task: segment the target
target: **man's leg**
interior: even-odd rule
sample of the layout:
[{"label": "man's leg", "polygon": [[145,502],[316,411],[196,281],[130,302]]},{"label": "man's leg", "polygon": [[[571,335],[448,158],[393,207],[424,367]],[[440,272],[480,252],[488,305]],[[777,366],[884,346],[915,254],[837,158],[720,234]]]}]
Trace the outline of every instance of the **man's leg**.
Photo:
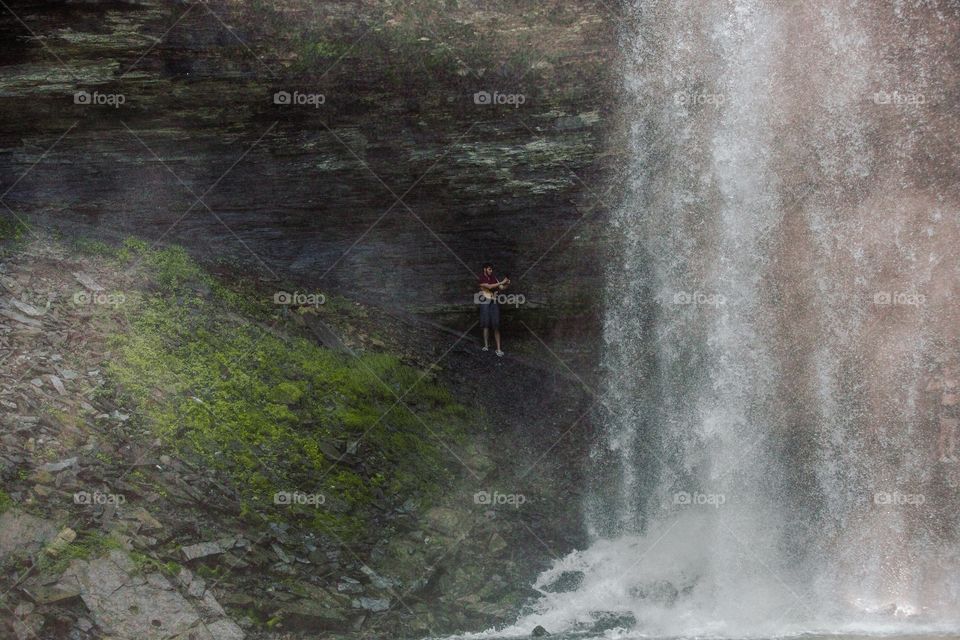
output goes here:
[{"label": "man's leg", "polygon": [[494,334],[496,346],[496,351],[498,356],[502,356],[501,341],[501,336],[499,327],[500,317],[500,308],[498,303],[491,303],[491,324],[494,331]]},{"label": "man's leg", "polygon": [[489,330],[490,324],[489,305],[481,303],[479,306],[480,318],[480,325],[482,328],[484,347],[483,345],[483,350],[488,350],[489,344]]}]

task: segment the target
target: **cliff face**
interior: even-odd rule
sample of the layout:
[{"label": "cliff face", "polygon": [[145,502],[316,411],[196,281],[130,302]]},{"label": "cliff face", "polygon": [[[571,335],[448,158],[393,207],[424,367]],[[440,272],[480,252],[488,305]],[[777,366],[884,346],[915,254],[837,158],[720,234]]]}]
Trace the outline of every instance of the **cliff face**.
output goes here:
[{"label": "cliff face", "polygon": [[[416,592],[415,621],[402,614],[383,619],[403,634],[483,628],[513,620],[533,578],[550,558],[584,543],[579,511],[580,469],[590,431],[589,401],[580,381],[592,363],[600,305],[601,233],[612,196],[601,186],[615,159],[609,152],[618,18],[602,3],[329,1],[240,2],[9,2],[0,20],[0,224],[21,219],[56,228],[68,239],[87,237],[112,241],[134,235],[156,244],[181,243],[205,265],[361,301],[383,341],[351,329],[346,307],[326,306],[336,337],[360,351],[388,346],[440,377],[457,399],[490,419],[491,433],[473,435],[472,449],[450,464],[465,480],[444,488],[444,504],[416,516],[401,535],[386,529],[357,553],[405,580],[403,596]],[[500,362],[421,322],[411,330],[391,319],[415,317],[462,332],[475,322],[474,280],[483,260],[513,278],[525,304],[505,309],[508,358]],[[285,620],[306,619],[313,631],[328,612],[300,610],[300,603],[244,597],[245,589],[233,584],[234,606],[253,609],[266,620],[290,604]],[[524,509],[487,508],[476,496],[498,491],[531,496]],[[330,628],[353,628],[356,606],[339,603],[345,614]],[[183,544],[200,540],[200,530],[184,532]],[[46,266],[66,277],[75,267]],[[346,575],[338,563],[329,579]],[[29,271],[33,250],[22,259]]]},{"label": "cliff face", "polygon": [[419,0],[395,6],[388,2],[178,3],[12,3],[0,26],[5,33],[0,58],[0,172],[11,209],[75,233],[117,236],[136,232],[151,241],[183,243],[206,261],[236,260],[257,271],[408,312],[425,313],[447,325],[464,329],[473,321],[473,277],[483,260],[493,260],[527,299],[517,316],[548,342],[564,342],[555,327],[580,335],[596,327],[599,234],[611,196],[599,185],[614,160],[608,149],[618,18],[602,3],[439,2]]}]

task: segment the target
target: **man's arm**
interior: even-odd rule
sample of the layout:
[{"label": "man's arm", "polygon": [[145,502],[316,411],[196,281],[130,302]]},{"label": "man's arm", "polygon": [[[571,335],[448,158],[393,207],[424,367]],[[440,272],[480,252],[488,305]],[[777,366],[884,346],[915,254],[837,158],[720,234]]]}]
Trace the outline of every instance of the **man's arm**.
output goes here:
[{"label": "man's arm", "polygon": [[483,289],[490,291],[496,290],[506,286],[509,282],[509,278],[504,278],[503,280],[495,283],[491,283],[479,282],[479,286]]}]

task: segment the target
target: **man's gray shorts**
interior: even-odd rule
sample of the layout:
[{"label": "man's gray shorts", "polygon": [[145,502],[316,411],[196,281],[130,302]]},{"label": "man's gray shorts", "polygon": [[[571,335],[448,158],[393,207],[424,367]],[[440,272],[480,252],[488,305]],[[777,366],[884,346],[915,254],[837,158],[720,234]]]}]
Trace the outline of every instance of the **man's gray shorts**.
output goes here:
[{"label": "man's gray shorts", "polygon": [[480,308],[480,327],[486,329],[498,329],[500,320],[500,307],[498,302],[482,302],[479,304]]}]

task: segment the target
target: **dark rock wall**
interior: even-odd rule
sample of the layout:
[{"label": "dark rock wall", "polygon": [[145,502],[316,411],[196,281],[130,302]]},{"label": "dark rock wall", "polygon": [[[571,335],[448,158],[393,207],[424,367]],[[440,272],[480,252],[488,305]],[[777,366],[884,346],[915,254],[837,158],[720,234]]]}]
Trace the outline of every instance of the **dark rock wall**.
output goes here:
[{"label": "dark rock wall", "polygon": [[[67,233],[119,237],[133,232],[158,242],[182,242],[208,261],[229,260],[270,275],[421,315],[462,330],[473,322],[473,275],[487,258],[512,275],[528,302],[514,316],[562,353],[581,358],[599,323],[602,225],[615,192],[608,180],[618,158],[609,151],[616,86],[618,18],[604,2],[467,2],[243,3],[11,3],[0,19],[0,178],[12,213],[55,224]],[[323,94],[323,104],[275,105],[275,92]],[[124,104],[74,104],[78,89]],[[500,92],[507,104],[476,104],[476,91]],[[536,341],[514,321],[513,333]]]}]

